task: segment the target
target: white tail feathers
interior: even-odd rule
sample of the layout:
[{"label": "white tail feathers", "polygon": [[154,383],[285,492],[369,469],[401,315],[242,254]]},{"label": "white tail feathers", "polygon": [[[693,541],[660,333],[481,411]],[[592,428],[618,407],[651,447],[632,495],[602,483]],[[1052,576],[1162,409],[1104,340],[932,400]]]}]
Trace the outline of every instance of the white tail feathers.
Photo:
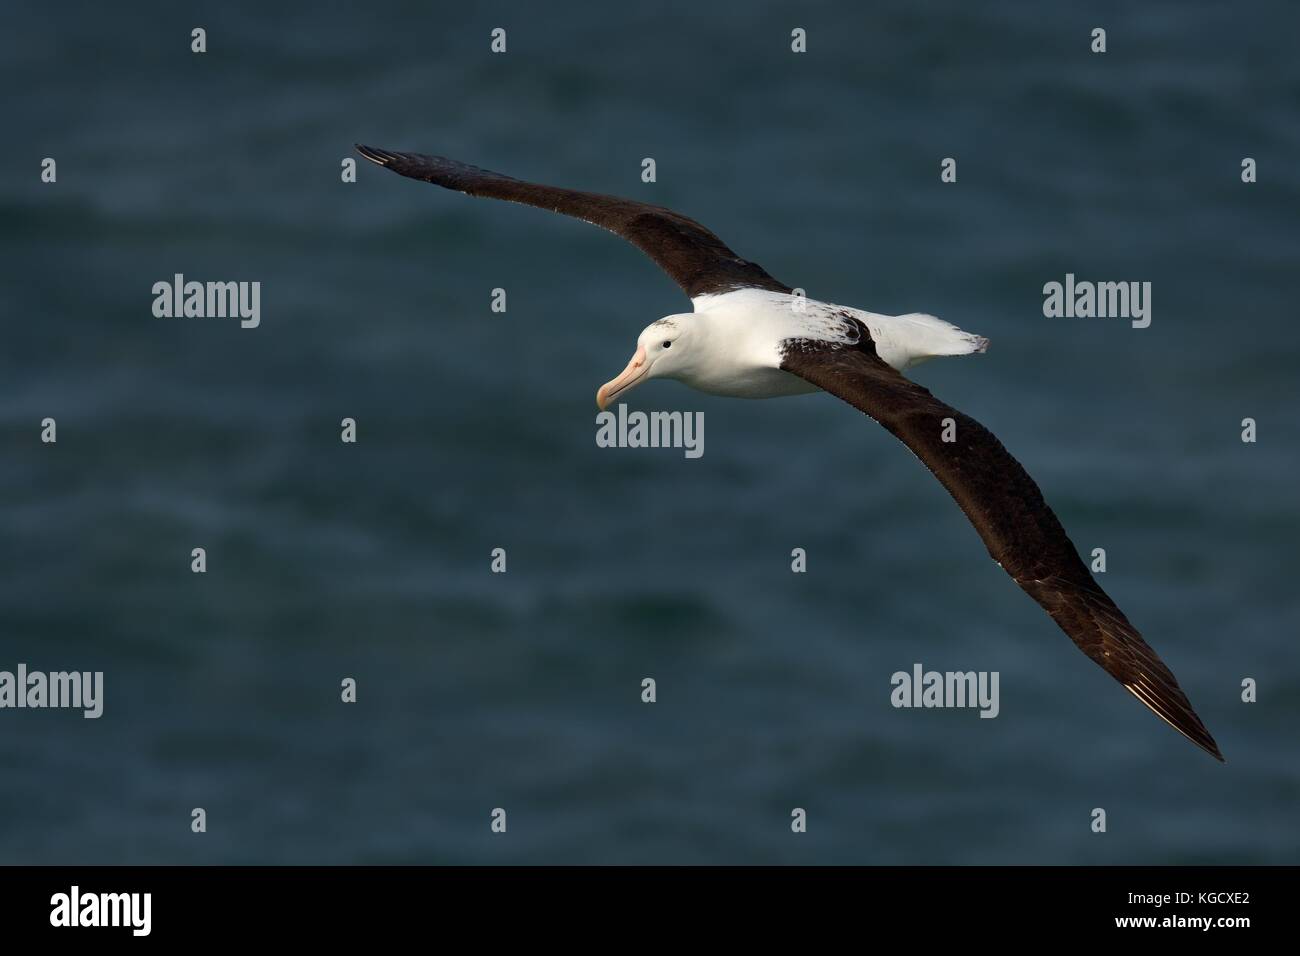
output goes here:
[{"label": "white tail feathers", "polygon": [[987,338],[964,331],[932,315],[919,313],[896,316],[868,314],[867,323],[881,358],[891,365],[901,370],[934,357],[961,355],[986,352],[989,342]]}]

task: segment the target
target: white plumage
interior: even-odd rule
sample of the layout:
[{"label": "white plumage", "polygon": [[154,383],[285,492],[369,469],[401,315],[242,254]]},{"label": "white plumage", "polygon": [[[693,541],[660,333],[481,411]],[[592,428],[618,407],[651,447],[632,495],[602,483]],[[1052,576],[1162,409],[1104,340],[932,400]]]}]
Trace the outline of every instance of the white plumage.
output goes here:
[{"label": "white plumage", "polygon": [[933,357],[985,352],[989,341],[930,315],[916,313],[898,316],[883,315],[785,293],[750,288],[693,298],[694,312],[668,316],[647,327],[638,338],[638,349],[645,349],[646,378],[673,378],[703,392],[733,397],[766,398],[807,393],[818,390],[807,381],[780,369],[785,343],[803,340],[857,346],[860,336],[851,319],[865,324],[881,359],[900,371]]}]

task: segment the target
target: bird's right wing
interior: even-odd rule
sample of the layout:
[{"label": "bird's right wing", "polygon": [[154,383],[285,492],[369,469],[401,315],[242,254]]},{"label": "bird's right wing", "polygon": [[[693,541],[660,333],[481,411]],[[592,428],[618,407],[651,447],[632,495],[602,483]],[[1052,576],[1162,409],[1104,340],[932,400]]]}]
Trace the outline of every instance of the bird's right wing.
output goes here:
[{"label": "bird's right wing", "polygon": [[692,298],[750,287],[789,293],[792,289],[770,276],[760,266],[739,257],[703,225],[664,207],[622,198],[526,182],[456,161],[430,155],[397,152],[357,145],[358,152],[370,161],[401,174],[471,195],[517,202],[584,220],[620,235],[646,254]]}]

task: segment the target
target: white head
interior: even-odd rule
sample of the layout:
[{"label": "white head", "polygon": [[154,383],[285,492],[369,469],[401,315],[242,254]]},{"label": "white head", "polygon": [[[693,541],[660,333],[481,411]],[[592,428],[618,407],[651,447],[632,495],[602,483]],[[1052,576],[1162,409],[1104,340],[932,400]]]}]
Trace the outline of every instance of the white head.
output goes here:
[{"label": "white head", "polygon": [[603,410],[624,392],[650,378],[679,378],[688,372],[693,364],[692,350],[695,315],[688,313],[664,317],[646,327],[638,337],[637,349],[627,366],[616,378],[600,387],[597,394],[597,406]]}]

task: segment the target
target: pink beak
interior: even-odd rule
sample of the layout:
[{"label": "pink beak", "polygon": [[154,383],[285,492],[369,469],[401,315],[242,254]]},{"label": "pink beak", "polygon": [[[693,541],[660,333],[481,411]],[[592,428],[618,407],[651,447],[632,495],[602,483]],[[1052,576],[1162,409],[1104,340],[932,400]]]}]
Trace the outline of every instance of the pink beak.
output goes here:
[{"label": "pink beak", "polygon": [[597,394],[597,404],[602,411],[606,409],[607,405],[621,393],[636,385],[648,372],[649,366],[646,361],[646,351],[644,346],[639,345],[634,355],[624,370],[614,379],[601,386]]}]

